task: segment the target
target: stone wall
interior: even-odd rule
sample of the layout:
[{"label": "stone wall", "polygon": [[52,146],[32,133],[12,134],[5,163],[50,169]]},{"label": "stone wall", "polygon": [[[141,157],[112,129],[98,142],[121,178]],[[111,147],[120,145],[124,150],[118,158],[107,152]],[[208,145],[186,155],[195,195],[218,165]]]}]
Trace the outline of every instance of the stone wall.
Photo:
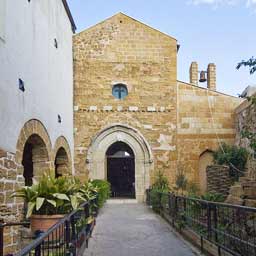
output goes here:
[{"label": "stone wall", "polygon": [[[11,195],[15,190],[24,186],[23,170],[22,166],[19,166],[15,161],[15,155],[0,149],[0,219],[5,222],[13,222],[21,220],[23,216],[23,200],[16,198],[12,198]],[[5,253],[12,253],[18,249],[19,243],[19,227],[8,227],[4,229],[4,235]]]},{"label": "stone wall", "polygon": [[[253,152],[250,148],[249,144],[250,144],[249,140],[245,138],[242,138],[241,133],[242,130],[247,130],[251,132],[256,133],[256,106],[245,100],[242,104],[237,107],[235,111],[236,115],[236,144],[242,147],[243,147],[247,148],[249,152],[253,153]],[[254,154],[250,155],[249,159],[247,163],[247,177],[252,178],[250,179],[256,180],[256,160]]]},{"label": "stone wall", "polygon": [[[153,150],[155,170],[163,170],[170,179],[175,171],[177,155],[176,146],[176,67],[177,41],[170,37],[122,14],[119,14],[83,32],[74,37],[74,61],[75,79],[74,83],[75,125],[75,167],[77,174],[85,178],[88,171],[86,164],[87,151],[91,142],[100,131],[106,127],[117,123],[130,126],[140,131]],[[118,100],[112,96],[112,86],[117,83],[127,84],[128,96],[123,100]]]},{"label": "stone wall", "polygon": [[229,167],[220,165],[211,165],[213,166],[208,166],[206,170],[207,174],[207,192],[212,193],[219,193],[225,195],[227,195],[232,184],[232,179],[230,178],[229,171]]},{"label": "stone wall", "polygon": [[177,135],[178,161],[191,180],[198,182],[200,178],[199,175],[199,159],[203,152],[208,151],[214,151],[219,148],[220,143],[225,142],[229,144],[233,144],[235,140],[235,119],[234,110],[242,100],[219,92],[218,92],[178,81],[178,100],[177,111],[178,115],[177,122]]},{"label": "stone wall", "polygon": [[[149,144],[153,154],[155,172],[151,172],[151,183],[156,171],[162,170],[169,179],[171,185],[175,183],[178,163],[180,165],[189,180],[199,183],[198,163],[200,155],[207,150],[216,150],[222,141],[232,144],[235,138],[234,110],[239,104],[241,99],[189,84],[177,81],[177,40],[122,14],[118,14],[74,36],[74,112],[75,146],[75,168],[78,176],[84,179],[88,176],[88,168],[87,157],[88,149],[96,135],[103,129],[116,123],[130,126],[138,130]],[[127,84],[128,96],[122,100],[115,99],[112,94],[112,86],[117,83]]]}]

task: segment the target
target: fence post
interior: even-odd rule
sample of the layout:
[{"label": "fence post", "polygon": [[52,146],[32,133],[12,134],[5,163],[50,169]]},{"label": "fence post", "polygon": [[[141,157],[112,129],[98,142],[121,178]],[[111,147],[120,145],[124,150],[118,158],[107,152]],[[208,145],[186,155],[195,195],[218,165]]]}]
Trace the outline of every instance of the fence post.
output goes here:
[{"label": "fence post", "polygon": [[211,206],[208,202],[207,204],[207,236],[208,240],[212,241],[211,240],[212,232],[212,228],[211,213]]},{"label": "fence post", "polygon": [[186,197],[183,197],[184,202],[183,200],[184,215],[183,214],[184,218],[185,224],[187,219],[186,213],[187,215],[186,209],[187,211],[187,204]]},{"label": "fence post", "polygon": [[41,254],[41,244],[39,244],[35,249],[35,256],[40,256]]},{"label": "fence post", "polygon": [[216,205],[213,205],[213,219],[214,233],[214,237],[216,242],[218,242],[218,233],[216,231],[218,227],[218,220],[217,209]]},{"label": "fence post", "polygon": [[0,219],[0,256],[3,256],[4,252],[4,223],[3,219]]},{"label": "fence post", "polygon": [[176,220],[176,219],[178,215],[179,210],[178,207],[178,198],[175,194],[174,197],[174,209],[173,214],[174,224]]},{"label": "fence post", "polygon": [[65,220],[65,235],[66,247],[69,251],[70,243],[70,225],[69,221],[71,220],[67,220],[66,222]]}]

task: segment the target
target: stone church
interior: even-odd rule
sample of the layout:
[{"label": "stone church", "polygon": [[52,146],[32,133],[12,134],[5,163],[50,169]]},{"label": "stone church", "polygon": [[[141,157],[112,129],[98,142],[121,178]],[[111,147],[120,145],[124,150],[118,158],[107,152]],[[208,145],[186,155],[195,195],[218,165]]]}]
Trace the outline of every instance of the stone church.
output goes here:
[{"label": "stone church", "polygon": [[[78,176],[81,180],[92,179],[107,179],[111,184],[113,197],[134,197],[140,202],[145,201],[145,191],[153,182],[158,172],[163,172],[168,178],[171,185],[175,184],[177,174],[181,172],[185,174],[188,180],[199,185],[202,191],[206,191],[206,166],[212,162],[212,151],[216,150],[221,142],[235,143],[235,116],[242,100],[216,91],[216,68],[214,64],[209,64],[207,70],[207,87],[199,87],[198,66],[196,62],[191,63],[189,83],[177,81],[177,57],[179,46],[176,39],[127,16],[120,13],[86,30],[74,35],[76,27],[66,0],[16,1],[0,0],[0,129],[2,133],[0,137],[0,221],[13,222],[23,219],[23,202],[9,196],[17,189],[25,185],[29,186],[45,172],[50,169],[55,171],[56,176]],[[11,253],[19,248],[18,227],[13,226],[5,237],[7,239],[5,253]],[[245,115],[240,111],[241,118]]]},{"label": "stone church", "polygon": [[199,185],[204,192],[206,184],[205,167],[212,162],[212,151],[216,150],[221,142],[234,143],[235,135],[235,121],[234,109],[240,104],[241,99],[221,93],[216,90],[216,68],[214,64],[209,64],[207,70],[207,88],[198,86],[198,66],[196,62],[192,63],[190,69],[190,83],[177,81],[177,57],[179,46],[176,39],[123,14],[120,13],[94,26],[75,35],[73,40],[74,74],[74,141],[75,148],[74,159],[76,175],[84,179],[108,179],[112,184],[113,195],[125,196],[130,195],[140,201],[144,200],[145,191],[152,183],[157,172],[162,171],[174,186],[177,173],[183,172],[188,180]]}]

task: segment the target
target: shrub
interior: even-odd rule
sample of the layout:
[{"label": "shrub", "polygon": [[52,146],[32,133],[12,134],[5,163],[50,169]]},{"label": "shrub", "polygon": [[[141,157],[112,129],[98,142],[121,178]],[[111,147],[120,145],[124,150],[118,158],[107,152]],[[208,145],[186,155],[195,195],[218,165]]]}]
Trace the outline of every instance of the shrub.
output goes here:
[{"label": "shrub", "polygon": [[98,207],[101,208],[106,201],[110,196],[111,191],[111,187],[109,182],[105,180],[94,180],[90,182],[92,183],[92,185],[97,189],[98,195]]},{"label": "shrub", "polygon": [[156,176],[155,179],[153,186],[152,184],[152,189],[160,191],[165,192],[169,191],[169,182],[166,176],[160,171],[159,171]]},{"label": "shrub", "polygon": [[97,196],[98,190],[95,185],[90,182],[86,183],[82,185],[79,180],[71,177],[65,177],[65,176],[56,178],[54,171],[50,170],[43,175],[36,183],[31,186],[26,186],[18,190],[12,194],[12,197],[19,197],[24,199],[27,204],[27,212],[26,217],[29,218],[32,214],[47,215],[62,214],[66,214],[79,207],[83,202],[91,200]]},{"label": "shrub", "polygon": [[162,204],[165,204],[166,198],[165,194],[169,192],[170,188],[169,187],[169,183],[167,177],[160,171],[156,174],[155,181],[151,188],[150,195],[150,202],[152,206],[153,209],[157,212],[159,212],[160,209]]},{"label": "shrub", "polygon": [[12,197],[19,197],[24,199],[28,206],[27,211],[26,217],[29,218],[33,214],[45,215],[60,214],[64,214],[68,213],[73,209],[77,209],[82,202],[85,201],[79,191],[81,185],[79,181],[75,179],[71,178],[63,177],[55,178],[54,171],[50,171],[45,173],[38,182],[29,187],[27,186],[13,193]]},{"label": "shrub", "polygon": [[203,200],[215,202],[224,202],[226,197],[222,194],[218,193],[206,193],[200,196],[202,197],[199,197]]},{"label": "shrub", "polygon": [[187,187],[188,196],[189,195],[198,195],[200,191],[200,189],[196,183],[192,182],[188,182]]},{"label": "shrub", "polygon": [[224,143],[222,145],[213,155],[215,162],[216,163],[222,165],[227,165],[229,166],[231,171],[230,174],[231,177],[242,176],[245,169],[246,161],[247,163],[248,154],[247,150],[244,148],[238,147],[234,145],[231,146]]}]

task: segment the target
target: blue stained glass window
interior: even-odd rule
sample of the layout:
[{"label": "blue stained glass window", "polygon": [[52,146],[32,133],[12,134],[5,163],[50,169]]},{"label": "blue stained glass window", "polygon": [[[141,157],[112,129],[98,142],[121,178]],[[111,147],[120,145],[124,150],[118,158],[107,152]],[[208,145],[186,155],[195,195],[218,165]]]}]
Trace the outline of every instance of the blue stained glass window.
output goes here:
[{"label": "blue stained glass window", "polygon": [[122,84],[117,84],[113,86],[112,93],[113,96],[118,99],[123,99],[128,95],[128,91],[126,85]]}]

